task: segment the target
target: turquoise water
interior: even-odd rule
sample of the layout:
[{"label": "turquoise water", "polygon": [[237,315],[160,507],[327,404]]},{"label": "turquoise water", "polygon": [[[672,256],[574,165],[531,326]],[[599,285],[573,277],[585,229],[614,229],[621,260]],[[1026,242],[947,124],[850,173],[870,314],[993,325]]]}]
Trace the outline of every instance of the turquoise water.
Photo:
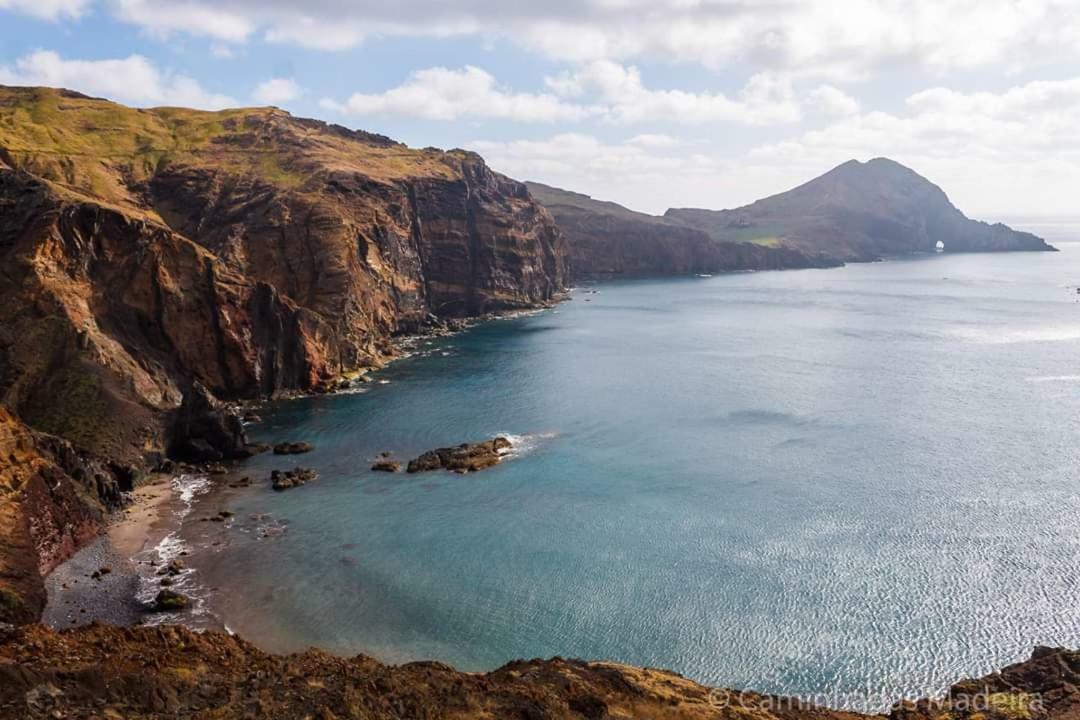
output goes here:
[{"label": "turquoise water", "polygon": [[[262,455],[249,466],[255,487],[206,496],[192,516],[224,506],[238,513],[233,525],[189,522],[185,533],[205,550],[192,557],[219,617],[232,629],[275,651],[316,646],[342,654],[366,653],[388,660],[439,659],[469,670],[490,669],[514,658],[561,655],[666,667],[707,683],[784,693],[821,694],[833,705],[873,708],[896,697],[938,690],[949,682],[1026,656],[1034,644],[1080,645],[1080,259],[1080,244],[1056,254],[940,256],[834,269],[606,283],[548,312],[486,325],[421,347],[424,353],[386,368],[362,394],[305,399],[267,406],[252,433],[261,440],[309,440],[317,451],[293,460]],[[495,468],[475,475],[384,475],[367,470],[375,454],[389,450],[404,460],[436,446],[486,438],[499,432],[521,437],[519,454]],[[275,495],[264,476],[291,463],[314,467],[322,474],[317,483]]]}]

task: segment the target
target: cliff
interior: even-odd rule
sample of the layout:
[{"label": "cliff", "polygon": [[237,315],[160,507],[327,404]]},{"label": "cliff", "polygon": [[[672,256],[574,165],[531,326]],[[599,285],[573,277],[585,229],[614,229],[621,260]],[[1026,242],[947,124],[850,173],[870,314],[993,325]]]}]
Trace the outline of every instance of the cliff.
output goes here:
[{"label": "cliff", "polygon": [[574,276],[581,278],[598,278],[626,275],[713,273],[726,271],[759,270],[834,266],[841,263],[831,258],[789,247],[742,241],[718,242],[705,232],[667,219],[636,212],[614,203],[595,200],[589,196],[531,182],[527,186],[531,194],[550,211],[567,239]]},{"label": "cliff", "polygon": [[566,246],[550,215],[530,197],[524,185],[492,172],[478,155],[462,151],[413,150],[386,138],[291,116],[273,107],[204,112],[173,108],[138,110],[64,91],[41,88],[0,88],[0,337],[0,400],[35,428],[62,436],[93,452],[134,465],[169,444],[169,418],[197,384],[217,399],[246,398],[319,388],[343,372],[379,363],[392,354],[391,337],[439,317],[460,317],[548,303],[567,281]]},{"label": "cliff", "polygon": [[[885,718],[832,710],[795,699],[707,688],[667,671],[561,659],[516,661],[487,674],[461,673],[436,662],[388,666],[366,657],[339,658],[314,650],[291,656],[271,656],[236,638],[216,633],[199,634],[179,627],[122,629],[95,624],[60,634],[37,625],[0,631],[0,715],[27,719],[65,717],[144,718],[352,718],[368,720],[554,720],[618,718],[760,720],[878,720]],[[1029,660],[982,679],[960,682],[943,698],[895,705],[889,720],[1072,720],[1080,715],[1080,653],[1041,648]]]},{"label": "cliff", "polygon": [[1014,230],[1002,224],[989,224],[969,219],[952,204],[942,189],[907,167],[882,157],[863,163],[852,160],[792,190],[731,210],[670,209],[664,214],[666,219],[704,232],[717,241],[779,244],[812,253],[822,253],[840,261],[871,261],[885,256],[934,251],[940,241],[945,252],[1043,251],[1054,249],[1035,235]]},{"label": "cliff", "polygon": [[[176,108],[139,110],[61,90],[0,87],[0,440],[17,449],[0,467],[0,620],[32,621],[42,606],[41,575],[99,531],[104,513],[142,470],[170,453],[201,461],[249,455],[240,423],[221,402],[324,388],[348,371],[379,364],[394,354],[393,337],[433,322],[549,303],[568,281],[566,243],[548,213],[531,199],[524,185],[491,171],[478,155],[462,151],[414,150],[385,138],[262,108],[201,112]],[[72,465],[76,454],[108,472],[110,491],[88,487],[106,475]]]}]

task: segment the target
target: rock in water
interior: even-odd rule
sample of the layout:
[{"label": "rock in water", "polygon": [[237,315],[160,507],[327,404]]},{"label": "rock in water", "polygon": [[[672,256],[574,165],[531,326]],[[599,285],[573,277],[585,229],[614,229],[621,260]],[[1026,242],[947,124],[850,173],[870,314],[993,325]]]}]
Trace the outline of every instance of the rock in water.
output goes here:
[{"label": "rock in water", "polygon": [[156,612],[166,612],[182,610],[190,606],[190,599],[186,596],[173,590],[163,589],[156,596],[151,609]]},{"label": "rock in water", "polygon": [[274,454],[280,455],[301,454],[313,451],[315,446],[307,442],[284,442],[274,445],[273,450]]},{"label": "rock in water", "polygon": [[380,472],[389,472],[393,473],[399,471],[401,467],[401,463],[395,460],[388,458],[379,458],[372,466],[370,470]]},{"label": "rock in water", "polygon": [[316,479],[318,475],[314,470],[306,468],[295,468],[295,469],[284,471],[276,470],[272,471],[271,476],[272,486],[275,491],[282,491],[301,486]]},{"label": "rock in water", "polygon": [[408,463],[407,472],[412,473],[443,469],[460,473],[473,472],[488,468],[498,463],[513,445],[507,438],[500,436],[489,440],[477,443],[465,443],[454,447],[438,448],[424,453]]}]

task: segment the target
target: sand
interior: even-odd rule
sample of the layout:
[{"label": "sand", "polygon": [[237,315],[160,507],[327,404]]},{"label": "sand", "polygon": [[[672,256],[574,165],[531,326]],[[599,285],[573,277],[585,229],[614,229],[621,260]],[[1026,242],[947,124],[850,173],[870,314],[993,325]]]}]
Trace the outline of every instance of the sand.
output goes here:
[{"label": "sand", "polygon": [[141,583],[134,556],[153,547],[175,527],[172,507],[177,501],[167,476],[157,476],[134,492],[134,503],[114,515],[106,532],[58,567],[46,579],[48,602],[41,621],[57,629],[82,625],[97,621],[121,625],[136,625],[145,617],[146,607],[135,598]]}]

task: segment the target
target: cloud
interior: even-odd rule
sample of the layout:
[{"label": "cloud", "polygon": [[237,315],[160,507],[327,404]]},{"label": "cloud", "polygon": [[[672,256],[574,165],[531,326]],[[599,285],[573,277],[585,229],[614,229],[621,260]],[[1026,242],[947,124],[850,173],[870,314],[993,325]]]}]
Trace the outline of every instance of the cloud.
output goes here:
[{"label": "cloud", "polygon": [[[1080,6],[1072,0],[848,0],[840,13],[834,0],[758,0],[555,0],[546,3],[520,2],[491,3],[484,0],[401,0],[389,4],[380,0],[311,0],[303,4],[254,0],[107,0],[115,16],[154,31],[176,31],[238,41],[260,31],[270,40],[326,49],[353,47],[369,37],[435,37],[468,36],[505,38],[560,60],[584,62],[600,59],[623,61],[639,58],[698,63],[715,68],[741,64],[764,70],[851,80],[890,63],[914,64],[937,71],[998,65],[1011,67],[1076,58],[1080,55]],[[28,0],[0,0],[30,8]],[[46,0],[68,4],[80,0]]]},{"label": "cloud", "polygon": [[641,135],[623,143],[607,143],[589,134],[561,133],[543,140],[493,141],[474,140],[468,147],[482,154],[492,167],[511,176],[533,180],[589,194],[599,199],[619,202],[635,210],[657,214],[674,206],[718,207],[749,202],[764,194],[795,185],[786,169],[769,166],[744,167],[740,158],[691,151],[675,152],[671,146],[654,146],[640,142]]},{"label": "cloud", "polygon": [[645,88],[639,69],[600,59],[581,68],[546,80],[548,87],[558,94],[568,97],[595,96],[604,109],[604,116],[616,122],[630,123],[668,121],[683,124],[697,124],[717,122],[735,122],[750,125],[765,125],[795,122],[800,118],[800,110],[789,81],[768,73],[760,73],[753,76],[742,90],[738,99],[729,98],[721,93],[695,93],[678,90],[660,90]]},{"label": "cloud", "polygon": [[179,32],[210,37],[222,41],[238,43],[245,41],[254,31],[259,21],[239,2],[232,10],[227,7],[227,3],[178,2],[151,0],[109,0],[109,6],[114,16],[122,21],[136,25],[159,37],[167,37],[170,33]]},{"label": "cloud", "polygon": [[55,52],[41,50],[21,57],[10,66],[0,66],[0,84],[61,87],[134,105],[172,105],[216,109],[237,104],[231,97],[207,92],[192,78],[160,70],[144,57],[135,54],[123,59],[91,60],[66,60]]},{"label": "cloud", "polygon": [[831,115],[851,115],[859,112],[860,106],[857,100],[841,90],[831,85],[821,85],[810,93],[811,98],[816,106],[821,112]]},{"label": "cloud", "polygon": [[258,84],[252,94],[253,99],[259,103],[269,105],[278,105],[298,98],[301,94],[301,89],[292,78],[273,78]]},{"label": "cloud", "polygon": [[667,134],[646,133],[637,135],[627,140],[628,144],[651,148],[666,148],[675,147],[681,144],[681,141]]},{"label": "cloud", "polygon": [[321,104],[328,110],[363,115],[379,114],[405,116],[436,120],[457,120],[463,118],[493,118],[524,122],[580,121],[588,118],[627,124],[658,122],[689,124],[729,122],[751,125],[766,125],[796,122],[801,114],[789,81],[764,73],[753,76],[735,100],[720,93],[695,93],[678,90],[661,90],[646,88],[636,67],[626,67],[610,61],[597,61],[575,71],[545,79],[550,93],[519,93],[499,87],[494,76],[482,69],[470,65],[458,70],[436,67],[415,72],[402,85],[378,94],[353,94],[344,104],[328,99]]},{"label": "cloud", "polygon": [[1034,81],[996,92],[965,93],[940,86],[908,96],[904,112],[860,112],[788,139],[759,146],[748,152],[748,163],[781,164],[804,169],[831,165],[853,157],[888,156],[926,172],[956,197],[959,206],[985,212],[1017,207],[1018,198],[1027,198],[1031,212],[1070,212],[1076,208],[1073,189],[1080,186],[1080,147],[1074,129],[1080,125],[1080,77],[1054,81]]},{"label": "cloud", "polygon": [[551,94],[517,93],[500,88],[491,74],[473,65],[457,70],[438,67],[413,72],[404,84],[379,94],[353,94],[343,105],[330,100],[323,100],[322,106],[327,109],[359,115],[381,114],[416,117],[435,120],[456,120],[464,117],[546,122],[578,120],[592,112],[583,106],[566,102]]},{"label": "cloud", "polygon": [[589,134],[558,134],[544,140],[478,141],[469,144],[502,172],[614,200],[637,210],[659,213],[672,206],[731,208],[791,188],[848,160],[886,156],[908,165],[945,189],[960,208],[977,218],[998,219],[1006,213],[1074,214],[1075,188],[1080,187],[1080,146],[1074,129],[1080,125],[1080,77],[1018,84],[998,92],[962,92],[941,86],[910,95],[900,112],[862,111],[834,117],[821,128],[799,131],[777,141],[762,143],[737,153],[695,143],[671,144],[664,136],[640,135],[621,143],[605,142]]},{"label": "cloud", "polygon": [[45,20],[58,20],[64,18],[80,18],[85,12],[92,0],[0,0],[0,11],[9,11]]}]

